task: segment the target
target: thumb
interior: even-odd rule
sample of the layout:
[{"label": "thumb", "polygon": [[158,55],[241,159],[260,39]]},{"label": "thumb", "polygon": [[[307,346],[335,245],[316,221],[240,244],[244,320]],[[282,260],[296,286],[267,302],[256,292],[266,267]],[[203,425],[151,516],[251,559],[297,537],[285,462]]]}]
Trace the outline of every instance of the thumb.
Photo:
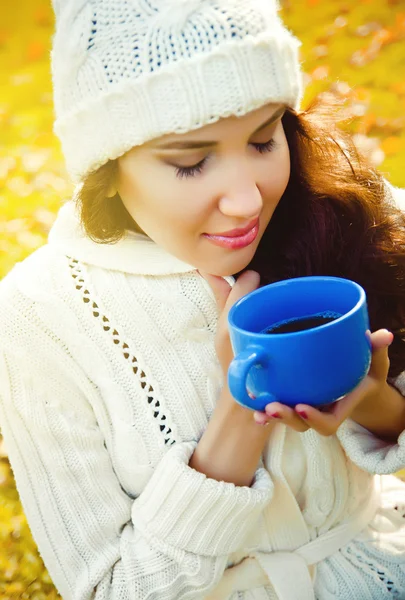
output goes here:
[{"label": "thumb", "polygon": [[227,314],[232,305],[239,299],[248,293],[255,290],[259,286],[260,280],[259,274],[255,271],[249,270],[241,274],[232,288],[223,277],[213,275],[200,271],[199,272],[202,277],[208,282],[214,294],[220,313],[224,312]]},{"label": "thumb", "polygon": [[228,296],[225,304],[224,309],[225,314],[227,314],[232,306],[241,298],[247,294],[255,290],[259,287],[260,281],[260,276],[257,272],[252,270],[249,270],[242,273],[234,285],[230,292]]},{"label": "thumb", "polygon": [[392,342],[394,337],[392,333],[385,329],[381,329],[369,334],[369,337],[372,347],[373,352],[376,351],[387,348]]},{"label": "thumb", "polygon": [[201,276],[207,281],[211,288],[214,294],[217,305],[220,313],[224,309],[227,299],[232,289],[228,282],[223,278],[219,276],[212,275],[201,271],[198,271]]},{"label": "thumb", "polygon": [[372,349],[372,362],[370,371],[374,376],[386,379],[389,367],[388,347],[393,342],[393,333],[383,329],[372,333],[370,338]]}]

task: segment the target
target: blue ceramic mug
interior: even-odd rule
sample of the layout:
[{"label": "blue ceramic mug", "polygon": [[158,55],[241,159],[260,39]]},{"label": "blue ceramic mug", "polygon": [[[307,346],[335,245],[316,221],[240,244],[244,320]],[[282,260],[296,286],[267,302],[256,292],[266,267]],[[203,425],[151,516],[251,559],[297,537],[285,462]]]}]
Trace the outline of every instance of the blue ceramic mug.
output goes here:
[{"label": "blue ceramic mug", "polygon": [[238,300],[230,310],[228,319],[231,342],[235,357],[229,366],[228,381],[230,391],[238,403],[255,410],[263,410],[267,404],[276,401],[291,406],[301,403],[316,406],[333,402],[352,391],[367,374],[371,361],[371,345],[369,337],[369,322],[365,292],[361,286],[347,279],[322,276],[311,276],[286,280],[262,287]]}]

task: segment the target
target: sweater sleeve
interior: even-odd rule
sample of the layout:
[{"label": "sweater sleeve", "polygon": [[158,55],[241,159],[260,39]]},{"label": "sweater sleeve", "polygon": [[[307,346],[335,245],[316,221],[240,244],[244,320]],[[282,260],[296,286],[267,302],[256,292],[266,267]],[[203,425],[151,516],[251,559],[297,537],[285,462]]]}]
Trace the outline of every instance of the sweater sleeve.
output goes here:
[{"label": "sweater sleeve", "polygon": [[[359,424],[350,419],[346,419],[342,424],[338,430],[337,435],[348,457],[358,466],[364,470],[374,474],[393,474],[405,468],[405,430],[400,434],[395,444],[381,440]],[[403,372],[396,378],[387,380],[404,396],[405,403],[405,372]]]},{"label": "sweater sleeve", "polygon": [[[272,482],[266,470],[258,468],[251,488],[210,479],[189,467],[188,463],[196,444],[194,440],[173,445],[156,467],[143,492],[135,500],[124,492],[114,471],[104,438],[92,408],[94,390],[90,381],[86,390],[82,384],[83,374],[60,342],[47,333],[35,343],[47,345],[48,364],[39,370],[30,366],[26,349],[0,347],[0,424],[22,504],[36,544],[53,581],[64,600],[118,600],[141,599],[178,600],[203,598],[218,583],[226,567],[228,555],[239,548],[272,495]],[[28,352],[36,353],[33,346]]]},{"label": "sweater sleeve", "polygon": [[400,434],[396,444],[394,444],[381,440],[366,429],[352,420],[348,419],[342,423],[338,430],[337,435],[349,459],[362,469],[373,474],[394,474],[405,467],[405,431]]}]

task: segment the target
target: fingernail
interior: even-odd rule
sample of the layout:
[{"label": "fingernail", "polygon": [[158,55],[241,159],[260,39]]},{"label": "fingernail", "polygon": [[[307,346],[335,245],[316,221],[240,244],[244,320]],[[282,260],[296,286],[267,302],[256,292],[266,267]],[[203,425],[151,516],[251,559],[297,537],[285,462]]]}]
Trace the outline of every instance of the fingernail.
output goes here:
[{"label": "fingernail", "polygon": [[254,418],[254,420],[256,424],[264,426],[265,425],[269,423],[269,421],[268,419],[262,420],[263,419]]},{"label": "fingernail", "polygon": [[273,412],[275,413],[267,413],[269,417],[274,418],[281,418],[281,415],[277,412]]},{"label": "fingernail", "polygon": [[254,411],[253,415],[254,421],[258,424],[262,424],[267,421],[266,417],[267,416],[260,412]]},{"label": "fingernail", "polygon": [[308,416],[306,412],[301,410],[297,410],[296,412],[303,418],[306,419],[308,419]]}]

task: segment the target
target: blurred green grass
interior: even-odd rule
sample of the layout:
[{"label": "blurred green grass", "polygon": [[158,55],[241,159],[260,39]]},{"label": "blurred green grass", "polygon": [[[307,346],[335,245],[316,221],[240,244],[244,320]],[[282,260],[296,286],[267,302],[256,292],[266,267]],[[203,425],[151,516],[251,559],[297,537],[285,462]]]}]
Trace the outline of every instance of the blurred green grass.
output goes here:
[{"label": "blurred green grass", "polygon": [[[306,87],[303,106],[317,95],[330,91],[347,100],[355,117],[349,127],[360,148],[369,153],[371,159],[393,184],[405,187],[405,171],[403,167],[405,155],[405,55],[403,48],[405,37],[405,6],[403,0],[359,0],[355,3],[342,0],[283,0],[283,16],[288,26],[302,41],[302,56]],[[46,242],[47,234],[62,200],[70,196],[72,188],[67,177],[58,141],[52,133],[53,116],[49,56],[53,24],[53,17],[49,3],[38,0],[21,0],[13,4],[4,2],[0,6],[0,278],[34,250]],[[4,448],[0,463],[0,594],[1,600],[16,599],[51,600],[59,598],[39,555],[21,507]]]}]

